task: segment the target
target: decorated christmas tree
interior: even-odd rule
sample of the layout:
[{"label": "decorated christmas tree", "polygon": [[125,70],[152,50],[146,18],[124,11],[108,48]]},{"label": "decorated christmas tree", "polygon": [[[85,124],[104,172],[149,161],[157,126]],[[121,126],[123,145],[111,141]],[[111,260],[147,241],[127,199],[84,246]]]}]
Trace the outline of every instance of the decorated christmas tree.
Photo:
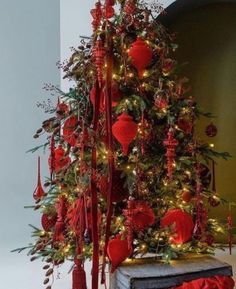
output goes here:
[{"label": "decorated christmas tree", "polygon": [[[33,235],[36,239],[34,244],[29,246],[32,259],[42,258],[45,262],[46,278],[44,282],[48,289],[53,268],[67,260],[72,261],[73,289],[87,289],[84,262],[88,259],[92,259],[92,289],[98,288],[99,273],[102,283],[106,283],[105,268],[108,262],[112,273],[127,258],[135,259],[150,256],[168,261],[190,253],[212,254],[216,246],[214,242],[216,235],[223,232],[224,228],[216,219],[208,218],[209,206],[215,207],[222,201],[220,196],[216,194],[214,171],[216,157],[229,158],[228,153],[217,153],[213,148],[197,139],[195,131],[196,119],[201,116],[206,117],[212,116],[200,110],[190,92],[187,78],[181,75],[178,64],[173,58],[173,53],[177,47],[174,35],[170,34],[158,21],[158,15],[163,12],[159,4],[136,0],[106,0],[96,2],[95,8],[91,10],[93,33],[92,37],[83,37],[79,46],[73,49],[73,53],[69,61],[61,65],[65,73],[65,78],[71,80],[72,85],[68,93],[48,84],[45,89],[52,91],[58,98],[56,109],[47,109],[51,115],[36,132],[35,139],[46,132],[48,136],[44,147],[48,147],[49,155],[48,161],[50,176],[42,186],[40,174],[40,158],[38,158],[38,182],[33,196],[36,204],[32,207],[42,213],[41,228],[34,227]],[[218,129],[211,123],[206,130],[207,136],[214,137]]]}]

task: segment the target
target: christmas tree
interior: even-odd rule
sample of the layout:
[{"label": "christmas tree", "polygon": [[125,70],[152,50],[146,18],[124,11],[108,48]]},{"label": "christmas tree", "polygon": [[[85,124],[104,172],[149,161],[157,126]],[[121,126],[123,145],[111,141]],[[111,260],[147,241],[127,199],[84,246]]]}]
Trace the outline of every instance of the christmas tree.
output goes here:
[{"label": "christmas tree", "polygon": [[[189,253],[213,253],[216,247],[214,240],[217,234],[223,232],[224,228],[216,219],[208,218],[209,206],[216,206],[222,201],[215,189],[214,166],[216,157],[229,158],[229,153],[217,153],[213,148],[197,139],[194,129],[198,116],[211,117],[210,114],[202,112],[189,92],[188,79],[180,74],[178,64],[173,58],[173,53],[177,47],[174,36],[158,22],[158,15],[163,12],[159,4],[152,4],[137,0],[105,0],[96,2],[95,8],[91,10],[93,33],[92,37],[83,37],[79,47],[73,49],[73,53],[69,61],[61,65],[65,73],[65,77],[74,83],[68,93],[63,92],[59,88],[49,85],[45,88],[54,92],[59,97],[56,109],[48,109],[50,116],[36,133],[35,138],[46,132],[48,142],[42,146],[50,148],[48,162],[51,175],[42,186],[40,174],[40,157],[38,161],[38,182],[34,194],[35,204],[33,209],[42,211],[42,228],[34,228],[33,235],[36,239],[35,243],[29,246],[32,259],[42,258],[45,262],[46,277],[44,284],[48,284],[53,273],[53,267],[67,260],[73,261],[73,289],[86,289],[86,280],[84,266],[85,260],[92,259],[92,289],[98,288],[98,277],[101,272],[101,281],[105,284],[105,266],[108,261],[111,265],[111,273],[127,258],[140,258],[147,255],[167,261]],[[216,127],[212,124],[205,129],[208,135],[214,137],[217,131]]]}]

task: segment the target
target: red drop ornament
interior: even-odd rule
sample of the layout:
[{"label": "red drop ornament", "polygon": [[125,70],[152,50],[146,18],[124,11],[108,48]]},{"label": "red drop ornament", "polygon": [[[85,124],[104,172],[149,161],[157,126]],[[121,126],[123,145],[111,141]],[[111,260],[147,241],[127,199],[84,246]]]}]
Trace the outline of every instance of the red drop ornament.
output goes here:
[{"label": "red drop ornament", "polygon": [[131,59],[131,62],[133,66],[137,69],[140,80],[143,76],[144,69],[148,66],[151,61],[152,57],[152,52],[151,48],[147,45],[145,41],[143,41],[139,36],[135,42],[134,42],[129,50],[128,54]]},{"label": "red drop ornament", "polygon": [[133,120],[131,116],[124,112],[118,117],[118,121],[115,122],[112,127],[112,132],[114,136],[121,145],[122,147],[124,157],[125,156],[128,154],[128,149],[130,144],[135,138],[137,133],[138,127],[136,123]]},{"label": "red drop ornament", "polygon": [[40,157],[38,157],[38,177],[37,186],[34,192],[33,196],[36,201],[41,199],[46,195],[43,189],[41,182],[40,164]]},{"label": "red drop ornament", "polygon": [[182,200],[187,203],[189,203],[191,201],[192,197],[191,193],[187,190],[185,190],[184,192],[183,190],[182,196]]},{"label": "red drop ornament", "polygon": [[193,232],[194,226],[193,219],[192,221],[192,216],[188,213],[179,209],[170,209],[161,220],[161,228],[163,228],[174,225],[173,234],[170,241],[175,244],[182,244],[190,240]]},{"label": "red drop ornament", "polygon": [[78,120],[76,116],[70,116],[65,122],[63,128],[63,136],[64,140],[72,146],[75,146],[77,142],[77,136],[76,131],[78,123]]},{"label": "red drop ornament", "polygon": [[211,123],[206,127],[205,132],[208,137],[214,137],[216,136],[218,131],[216,126],[212,123]]},{"label": "red drop ornament", "polygon": [[132,251],[132,250],[128,248],[128,242],[126,239],[121,241],[120,236],[116,237],[116,238],[109,241],[107,251],[108,256],[111,262],[111,273],[113,273],[120,264],[127,258],[131,255]]}]

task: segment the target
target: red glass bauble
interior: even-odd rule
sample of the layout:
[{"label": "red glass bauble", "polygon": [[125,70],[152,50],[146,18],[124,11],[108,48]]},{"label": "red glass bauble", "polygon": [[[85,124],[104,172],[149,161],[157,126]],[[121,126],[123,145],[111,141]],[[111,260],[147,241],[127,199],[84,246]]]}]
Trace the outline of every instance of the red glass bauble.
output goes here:
[{"label": "red glass bauble", "polygon": [[46,213],[42,214],[41,221],[42,228],[47,232],[49,231],[55,226],[57,219],[56,215],[54,215],[44,214]]},{"label": "red glass bauble", "polygon": [[122,240],[118,237],[109,241],[107,249],[107,253],[111,263],[111,273],[113,273],[118,266],[127,258],[131,255],[132,252],[131,249],[129,249],[127,240]]},{"label": "red glass bauble", "polygon": [[216,207],[220,205],[220,198],[217,196],[212,196],[208,198],[208,202],[212,207]]},{"label": "red glass bauble", "polygon": [[69,116],[71,117],[67,118],[64,124],[63,129],[63,136],[64,140],[72,146],[74,146],[76,145],[78,136],[77,137],[76,131],[78,124],[78,120],[76,116]]},{"label": "red glass bauble", "polygon": [[[63,148],[62,145],[59,145],[54,151],[54,156],[53,165],[54,169],[53,172],[57,173],[69,165],[71,161],[70,157],[67,154],[66,156],[66,152]],[[48,162],[49,166],[51,172],[52,170],[52,158],[51,155],[48,159]]]},{"label": "red glass bauble", "polygon": [[191,191],[186,190],[184,192],[183,190],[182,196],[182,200],[187,203],[189,203],[191,201],[192,197],[192,196],[190,192]]},{"label": "red glass bauble", "polygon": [[151,48],[147,45],[145,41],[138,37],[136,41],[134,42],[129,50],[128,54],[131,59],[131,62],[133,66],[137,69],[140,80],[143,76],[144,69],[149,65],[152,59],[152,52]]},{"label": "red glass bauble", "polygon": [[211,123],[206,127],[205,132],[208,137],[214,137],[216,136],[218,131],[216,126],[212,123]]},{"label": "red glass bauble", "polygon": [[188,213],[179,209],[170,209],[161,220],[161,228],[169,227],[173,227],[173,236],[171,236],[171,238],[170,242],[174,243],[175,244],[182,244],[190,240],[193,232],[194,224],[192,218],[192,216]]},{"label": "red glass bauble", "polygon": [[114,136],[121,145],[122,146],[123,154],[124,155],[126,156],[128,153],[128,148],[130,144],[135,138],[137,133],[138,127],[137,125],[133,120],[131,116],[124,112],[118,117],[118,121],[115,122],[112,127],[112,132]]},{"label": "red glass bauble", "polygon": [[[113,174],[113,185],[112,198],[112,202],[119,202],[124,200],[128,198],[129,194],[128,188],[124,187],[125,183],[125,178],[122,178],[122,171],[118,170],[115,170]],[[102,176],[99,182],[99,189],[101,193],[105,198],[107,197],[108,189],[108,180],[107,176]]]}]

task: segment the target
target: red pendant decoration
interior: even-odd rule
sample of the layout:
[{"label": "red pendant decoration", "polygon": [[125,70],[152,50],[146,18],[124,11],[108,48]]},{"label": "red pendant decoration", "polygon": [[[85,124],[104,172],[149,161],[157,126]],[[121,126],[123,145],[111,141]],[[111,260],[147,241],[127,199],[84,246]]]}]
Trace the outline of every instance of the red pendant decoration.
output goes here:
[{"label": "red pendant decoration", "polygon": [[56,215],[52,215],[44,213],[43,215],[42,213],[41,222],[42,228],[47,232],[51,230],[55,225],[57,220]]},{"label": "red pendant decoration", "polygon": [[193,224],[192,216],[188,213],[179,209],[170,209],[161,220],[161,228],[170,227],[174,226],[173,227],[173,234],[170,239],[170,242],[176,244],[182,244],[190,240],[191,239],[194,227],[194,222]]},{"label": "red pendant decoration", "polygon": [[171,179],[173,175],[174,161],[176,153],[175,154],[176,147],[178,144],[178,142],[174,137],[173,129],[169,129],[168,134],[168,135],[167,139],[163,142],[164,144],[167,148],[166,155],[165,153],[167,160],[167,169],[168,173],[167,174],[170,179]]},{"label": "red pendant decoration", "polygon": [[94,33],[97,30],[101,23],[102,14],[102,10],[100,1],[97,1],[96,5],[95,3],[95,9],[92,9],[90,12],[93,18],[92,25]]},{"label": "red pendant decoration", "polygon": [[[112,202],[119,202],[124,200],[128,198],[129,194],[128,189],[124,187],[125,183],[125,178],[121,178],[122,172],[123,171],[115,170],[113,174],[113,185],[112,198]],[[106,198],[107,198],[108,190],[108,179],[106,176],[102,176],[99,182],[99,189],[102,195]]]},{"label": "red pendant decoration", "polygon": [[132,250],[128,248],[128,242],[125,238],[125,240],[121,240],[121,236],[117,236],[116,238],[109,241],[107,249],[107,254],[110,260],[111,264],[111,273],[113,273],[120,264],[127,258],[131,255],[132,251]]},{"label": "red pendant decoration", "polygon": [[143,74],[145,69],[150,63],[152,59],[152,52],[151,48],[147,45],[145,41],[143,41],[139,36],[135,42],[134,42],[129,50],[128,54],[131,59],[131,62],[133,66],[137,69],[139,78],[143,78]]},{"label": "red pendant decoration", "polygon": [[112,127],[112,132],[114,136],[121,145],[122,146],[123,154],[125,157],[128,153],[128,150],[129,146],[136,136],[138,128],[137,124],[134,122],[131,116],[124,112],[118,117],[118,121],[115,122]]},{"label": "red pendant decoration", "polygon": [[37,186],[34,192],[33,196],[36,201],[40,200],[46,195],[43,189],[41,182],[40,164],[40,157],[38,157],[38,175]]},{"label": "red pendant decoration", "polygon": [[146,227],[151,226],[155,223],[155,216],[153,211],[151,207],[144,201],[140,201],[132,200],[130,201],[129,202],[129,208],[128,210],[124,210],[124,214],[128,219],[129,217],[129,222],[132,226],[135,231],[141,231],[146,228]]},{"label": "red pendant decoration", "polygon": [[185,190],[184,190],[182,194],[182,200],[187,203],[189,203],[191,201],[192,197],[191,193],[189,192],[191,191]]},{"label": "red pendant decoration", "polygon": [[212,123],[211,123],[206,127],[205,132],[208,137],[214,137],[216,136],[218,131],[216,126]]},{"label": "red pendant decoration", "polygon": [[104,60],[106,52],[105,48],[104,47],[101,39],[98,39],[96,42],[96,44],[94,50],[94,56],[95,64],[97,72],[98,82],[99,80],[99,86],[102,87],[103,79],[103,70]]},{"label": "red pendant decoration", "polygon": [[66,153],[67,152],[63,149],[62,145],[59,145],[54,151],[54,166],[52,166],[52,158],[51,154],[48,160],[50,171],[56,173],[60,172],[61,170],[65,168],[71,163],[71,159],[70,158]]},{"label": "red pendant decoration", "polygon": [[78,121],[77,117],[73,115],[68,118],[67,118],[65,122],[62,130],[63,132],[63,136],[64,140],[68,143],[73,147],[77,144],[78,136],[76,132],[77,127],[78,125]]}]

